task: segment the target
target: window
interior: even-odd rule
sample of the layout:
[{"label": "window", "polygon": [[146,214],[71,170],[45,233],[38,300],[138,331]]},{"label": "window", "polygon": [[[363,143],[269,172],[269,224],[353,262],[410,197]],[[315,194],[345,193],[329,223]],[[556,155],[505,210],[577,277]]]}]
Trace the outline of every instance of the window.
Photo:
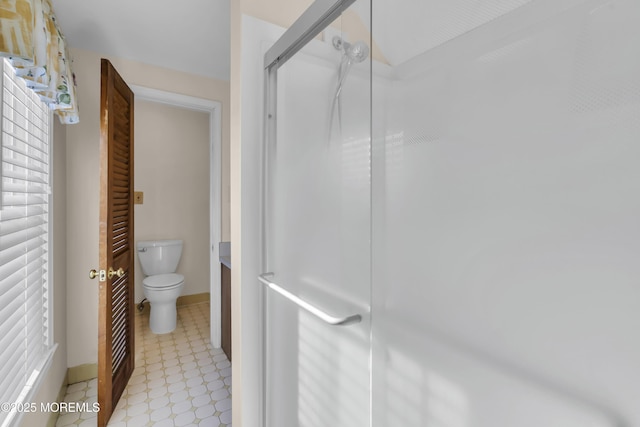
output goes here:
[{"label": "window", "polygon": [[[0,186],[0,402],[14,403],[18,404],[28,402],[33,396],[43,373],[47,368],[54,350],[52,338],[51,267],[50,198],[50,130],[52,115],[48,108],[15,74],[8,62],[4,60],[0,62],[2,75],[0,98],[2,119],[1,123]],[[20,412],[0,411],[0,426],[13,425],[20,419]]]}]

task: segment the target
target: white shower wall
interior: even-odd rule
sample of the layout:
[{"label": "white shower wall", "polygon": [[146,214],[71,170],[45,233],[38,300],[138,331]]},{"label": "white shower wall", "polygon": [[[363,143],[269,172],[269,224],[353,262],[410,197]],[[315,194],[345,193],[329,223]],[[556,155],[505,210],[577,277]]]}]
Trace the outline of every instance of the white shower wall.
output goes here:
[{"label": "white shower wall", "polygon": [[[640,425],[640,364],[640,289],[637,279],[640,275],[640,171],[640,51],[638,47],[640,4],[633,0],[609,2],[533,2],[528,10],[506,15],[452,41],[434,47],[412,27],[413,39],[424,41],[424,51],[415,45],[399,49],[416,53],[393,65],[394,79],[374,85],[373,234],[373,425],[512,426],[595,426]],[[399,27],[390,23],[390,15],[375,13],[392,7],[390,0],[373,0],[373,38],[384,48],[384,36]],[[375,121],[375,112],[384,103],[384,127]]]}]

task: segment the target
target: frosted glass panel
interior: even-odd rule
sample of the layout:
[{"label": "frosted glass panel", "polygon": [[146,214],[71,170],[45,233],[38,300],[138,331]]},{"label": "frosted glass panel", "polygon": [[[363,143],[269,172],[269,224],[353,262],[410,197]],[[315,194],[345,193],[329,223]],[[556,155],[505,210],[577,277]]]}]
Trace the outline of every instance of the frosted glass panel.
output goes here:
[{"label": "frosted glass panel", "polygon": [[[357,61],[347,58],[347,48],[360,39],[349,39],[347,26],[341,18],[325,31],[324,40],[315,39],[277,70],[277,108],[271,118],[276,124],[276,137],[268,148],[268,170],[266,242],[267,270],[273,273],[272,282],[334,316],[362,315],[361,323],[345,326],[329,326],[271,289],[266,292],[267,419],[269,427],[283,427],[368,426],[370,418],[369,392],[370,328],[369,314],[370,296],[370,94],[369,59]],[[352,34],[358,34],[367,28],[358,20],[360,25]]]},{"label": "frosted glass panel", "polygon": [[[481,15],[490,1],[467,2],[467,19],[480,25],[433,49],[428,26],[418,26],[410,11],[442,3],[443,11],[432,9],[431,22],[451,15],[445,2],[412,0],[402,9],[393,0],[373,0],[373,38],[392,61],[374,63],[373,98],[374,129],[373,162],[373,426],[512,427],[555,425],[566,427],[640,425],[640,412],[635,396],[640,395],[640,374],[640,285],[640,49],[640,4],[633,0],[601,2],[559,1],[510,2],[519,7],[488,20]],[[400,58],[392,47],[415,56]],[[399,33],[414,35],[397,41]]]}]

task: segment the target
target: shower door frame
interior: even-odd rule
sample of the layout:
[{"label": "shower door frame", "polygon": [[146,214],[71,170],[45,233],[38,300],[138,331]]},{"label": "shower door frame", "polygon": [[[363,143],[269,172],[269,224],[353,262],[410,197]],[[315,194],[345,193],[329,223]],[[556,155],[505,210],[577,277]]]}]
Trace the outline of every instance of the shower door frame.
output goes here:
[{"label": "shower door frame", "polygon": [[[267,427],[267,312],[266,308],[267,292],[269,288],[274,289],[279,292],[280,287],[269,281],[267,249],[267,216],[270,198],[267,194],[268,190],[269,165],[272,153],[268,147],[274,147],[277,140],[277,75],[279,67],[283,65],[308,43],[324,30],[357,0],[315,0],[313,4],[293,23],[265,54],[264,59],[264,97],[263,120],[263,142],[261,148],[262,169],[260,174],[261,180],[260,203],[260,269],[263,273],[258,278],[260,307],[261,311],[260,316],[262,321],[260,339],[261,356],[260,403],[260,418],[262,422],[262,427]],[[349,324],[345,317],[345,322],[336,324]],[[358,322],[360,316],[356,315],[350,317],[358,317]]]}]

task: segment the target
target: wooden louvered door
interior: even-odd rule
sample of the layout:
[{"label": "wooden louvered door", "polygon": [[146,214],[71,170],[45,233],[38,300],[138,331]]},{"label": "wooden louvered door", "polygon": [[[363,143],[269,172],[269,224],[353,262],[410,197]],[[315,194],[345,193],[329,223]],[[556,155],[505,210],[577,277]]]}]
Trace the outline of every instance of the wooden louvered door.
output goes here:
[{"label": "wooden louvered door", "polygon": [[100,230],[99,254],[100,258],[100,269],[106,272],[106,277],[101,277],[99,296],[99,321],[98,398],[100,409],[98,417],[98,427],[105,427],[134,369],[134,258],[133,170],[134,100],[133,93],[108,60],[102,58],[101,69],[101,103]]}]

